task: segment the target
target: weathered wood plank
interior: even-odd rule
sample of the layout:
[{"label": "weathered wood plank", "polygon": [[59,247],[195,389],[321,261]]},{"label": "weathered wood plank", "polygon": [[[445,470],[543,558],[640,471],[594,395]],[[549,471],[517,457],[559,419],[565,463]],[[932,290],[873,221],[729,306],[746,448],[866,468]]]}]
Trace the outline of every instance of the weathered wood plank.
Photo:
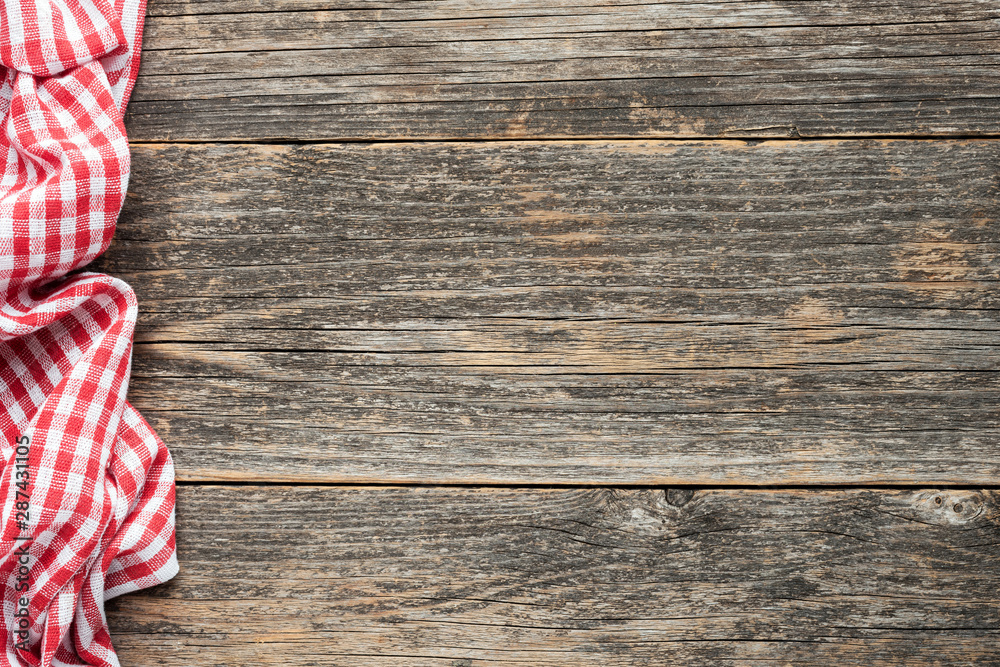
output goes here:
[{"label": "weathered wood plank", "polygon": [[960,665],[1000,663],[1000,600],[995,583],[1000,575],[1000,527],[996,493],[985,491],[809,491],[405,488],[195,487],[179,488],[178,540],[182,571],[173,582],[108,603],[112,633],[124,665],[601,665],[670,664],[699,665]]},{"label": "weathered wood plank", "polygon": [[582,481],[807,484],[870,481],[913,483],[931,479],[995,483],[998,471],[1000,378],[997,373],[838,372],[765,370],[637,373],[536,372],[534,368],[433,367],[414,370],[322,355],[205,352],[177,346],[168,351],[140,349],[131,398],[170,446],[182,479],[276,480],[431,481],[443,483],[528,482],[556,484]]},{"label": "weathered wood plank", "polygon": [[97,267],[133,283],[142,301],[131,398],[171,446],[181,479],[587,483],[993,483],[1000,475],[1000,293],[999,142],[880,141],[876,142],[562,143],[257,146],[137,146],[131,192],[113,247]]},{"label": "weathered wood plank", "polygon": [[611,137],[673,137],[881,135],[965,135],[1000,132],[1000,37],[997,4],[991,0],[948,2],[857,0],[721,2],[553,2],[525,0],[514,3],[474,2],[295,0],[254,1],[242,0],[150,0],[141,73],[128,112],[128,126],[133,140]]}]

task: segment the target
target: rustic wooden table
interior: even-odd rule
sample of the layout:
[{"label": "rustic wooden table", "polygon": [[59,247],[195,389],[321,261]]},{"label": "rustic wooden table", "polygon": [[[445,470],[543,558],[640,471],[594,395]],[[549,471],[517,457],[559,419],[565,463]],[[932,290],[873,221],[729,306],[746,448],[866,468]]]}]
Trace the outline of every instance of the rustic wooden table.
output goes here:
[{"label": "rustic wooden table", "polygon": [[1000,50],[1000,1],[837,0],[695,1],[150,0],[142,68],[127,122],[133,144],[133,178],[114,244],[98,268],[130,281],[142,301],[130,397],[167,442],[177,463],[180,575],[167,585],[112,601],[108,614],[124,666],[349,665],[904,665],[1000,664]]}]

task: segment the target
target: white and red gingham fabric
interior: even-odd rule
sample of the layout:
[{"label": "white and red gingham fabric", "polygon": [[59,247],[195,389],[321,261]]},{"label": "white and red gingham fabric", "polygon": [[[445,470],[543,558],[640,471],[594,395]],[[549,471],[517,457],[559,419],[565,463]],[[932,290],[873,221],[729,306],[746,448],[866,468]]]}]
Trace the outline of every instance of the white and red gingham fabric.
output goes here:
[{"label": "white and red gingham fabric", "polygon": [[[122,114],[137,74],[145,0],[0,0],[0,154],[5,165],[0,184],[0,455],[2,465],[3,559],[0,568],[7,665],[119,665],[107,628],[103,602],[114,596],[163,582],[175,574],[173,465],[164,444],[126,400],[137,302],[133,291],[122,281],[96,273],[76,272],[108,248],[126,192],[130,161]],[[18,482],[25,479],[15,461],[17,440],[30,438],[27,521],[19,521]],[[28,591],[19,593],[21,568],[28,561]],[[19,610],[26,602],[28,621],[19,624]]]}]

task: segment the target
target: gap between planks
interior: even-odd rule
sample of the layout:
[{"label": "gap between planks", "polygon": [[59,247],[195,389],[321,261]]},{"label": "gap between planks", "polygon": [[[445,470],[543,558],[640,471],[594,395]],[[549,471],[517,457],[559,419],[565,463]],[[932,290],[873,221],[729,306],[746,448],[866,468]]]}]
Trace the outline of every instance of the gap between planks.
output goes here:
[{"label": "gap between planks", "polygon": [[918,141],[951,142],[992,141],[1000,139],[1000,133],[983,133],[956,135],[934,134],[870,134],[791,137],[784,135],[741,135],[678,137],[667,134],[646,136],[630,135],[611,136],[559,135],[522,138],[512,137],[484,137],[466,138],[462,137],[410,138],[355,138],[351,137],[307,139],[295,138],[245,139],[215,140],[211,139],[157,140],[130,140],[130,146],[155,148],[160,146],[211,145],[256,146],[361,144],[359,145],[394,144],[533,144],[550,143],[557,144],[612,143],[627,142],[631,143],[664,142],[687,144],[709,143],[723,145],[727,144],[752,145],[781,143],[788,144],[838,143],[866,141]]},{"label": "gap between planks", "polygon": [[[716,491],[853,491],[857,490],[894,491],[929,489],[962,491],[983,490],[1000,490],[1000,484],[992,482],[956,483],[948,481],[947,477],[936,479],[932,477],[895,481],[829,481],[820,477],[812,482],[767,482],[756,483],[744,481],[730,483],[708,482],[665,481],[661,483],[632,483],[620,481],[620,477],[586,482],[563,482],[550,478],[543,482],[506,481],[491,481],[487,478],[469,479],[442,478],[426,482],[406,481],[404,477],[388,475],[382,479],[375,477],[333,480],[316,477],[295,477],[287,474],[277,474],[263,478],[232,479],[227,471],[190,472],[185,468],[186,477],[174,481],[177,487],[201,488],[214,487],[226,488],[231,487],[245,488],[266,487],[306,489],[310,488],[349,489],[432,489],[535,490],[581,490],[612,489],[657,491],[670,489]],[[746,480],[746,475],[733,474],[734,478]]]},{"label": "gap between planks", "polygon": [[364,489],[490,489],[519,490],[561,490],[614,489],[644,491],[666,491],[672,489],[698,491],[823,491],[860,490],[883,491],[933,489],[944,491],[1000,491],[1000,484],[865,483],[819,482],[812,484],[699,484],[695,483],[659,484],[595,483],[554,483],[446,482],[411,482],[389,483],[385,482],[289,481],[255,480],[251,481],[199,480],[184,479],[175,481],[177,487],[272,487]]}]

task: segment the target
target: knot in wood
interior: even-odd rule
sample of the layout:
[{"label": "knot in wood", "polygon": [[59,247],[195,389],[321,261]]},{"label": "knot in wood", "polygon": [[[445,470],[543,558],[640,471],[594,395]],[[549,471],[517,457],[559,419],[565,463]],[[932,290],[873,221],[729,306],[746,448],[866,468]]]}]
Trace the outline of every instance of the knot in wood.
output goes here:
[{"label": "knot in wood", "polygon": [[931,522],[944,525],[959,525],[968,523],[983,514],[987,510],[988,500],[982,493],[971,490],[931,490],[917,494],[915,505]]},{"label": "knot in wood", "polygon": [[681,507],[688,503],[693,497],[695,491],[691,489],[669,488],[666,491],[666,499],[668,504],[677,507]]}]

